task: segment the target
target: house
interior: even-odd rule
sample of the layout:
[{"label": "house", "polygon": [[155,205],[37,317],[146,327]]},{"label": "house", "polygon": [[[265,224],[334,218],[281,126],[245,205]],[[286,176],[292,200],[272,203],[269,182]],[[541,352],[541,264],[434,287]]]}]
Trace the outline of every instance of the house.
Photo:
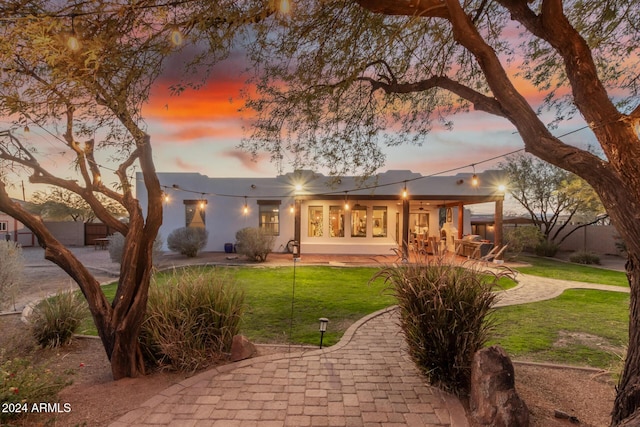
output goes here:
[{"label": "house", "polygon": [[[1,211],[0,212],[0,239],[10,241],[14,241],[25,247],[35,246],[37,243],[37,239],[30,229],[29,229],[16,219]],[[21,200],[11,199],[16,203],[23,204]]]},{"label": "house", "polygon": [[[456,240],[471,232],[470,214],[464,206],[490,202],[495,204],[496,222],[502,217],[504,190],[499,188],[504,175],[499,171],[487,171],[477,174],[460,174],[453,176],[425,176],[409,171],[390,170],[365,180],[355,177],[329,177],[309,171],[298,171],[271,178],[212,178],[196,173],[157,173],[165,195],[163,223],[160,232],[165,239],[172,230],[182,227],[205,227],[209,233],[206,251],[222,251],[235,241],[235,232],[244,227],[259,227],[276,236],[274,251],[290,251],[293,241],[298,242],[300,253],[345,254],[389,254],[393,248],[403,247],[406,252],[411,245],[424,245],[429,239],[441,249],[454,250]],[[144,185],[137,185],[137,197],[145,208],[147,195]],[[502,241],[499,231],[495,236],[496,241]],[[139,173],[137,182],[143,182]],[[480,181],[474,185],[474,177]]]}]

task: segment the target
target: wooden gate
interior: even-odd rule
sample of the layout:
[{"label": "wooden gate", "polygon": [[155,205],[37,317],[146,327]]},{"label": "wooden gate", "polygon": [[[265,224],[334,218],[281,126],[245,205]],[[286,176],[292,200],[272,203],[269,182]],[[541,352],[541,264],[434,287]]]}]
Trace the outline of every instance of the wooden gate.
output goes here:
[{"label": "wooden gate", "polygon": [[102,223],[85,223],[85,245],[95,245],[95,239],[101,239],[113,234],[113,230],[112,230],[106,225]]}]

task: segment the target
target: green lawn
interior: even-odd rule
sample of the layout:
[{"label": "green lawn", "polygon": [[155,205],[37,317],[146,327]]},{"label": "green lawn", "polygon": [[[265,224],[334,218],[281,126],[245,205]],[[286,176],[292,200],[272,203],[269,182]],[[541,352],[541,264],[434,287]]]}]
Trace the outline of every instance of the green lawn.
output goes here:
[{"label": "green lawn", "polygon": [[551,300],[521,305],[498,308],[494,315],[497,325],[494,336],[490,344],[499,344],[515,359],[609,368],[620,362],[620,357],[628,340],[629,294],[623,293],[576,289],[566,291],[560,296]]},{"label": "green lawn", "polygon": [[623,272],[615,271],[594,267],[558,261],[550,258],[521,256],[517,260],[531,264],[531,267],[518,267],[517,269],[520,273],[544,277],[559,279],[601,284],[628,287],[627,275]]},{"label": "green lawn", "polygon": [[[335,344],[351,324],[364,316],[382,308],[395,304],[395,300],[385,292],[382,280],[368,283],[379,268],[354,268],[319,266],[300,266],[295,269],[295,281],[293,267],[199,267],[209,274],[225,274],[245,291],[246,312],[240,331],[256,343],[299,343],[317,345],[319,341],[318,319],[323,316],[330,320],[324,339],[325,346]],[[627,294],[586,290],[570,290],[554,300],[497,309],[495,317],[499,323],[492,343],[501,344],[513,358],[549,362],[596,366],[606,368],[618,361],[620,352],[627,340],[628,304],[629,298]],[[527,260],[534,266],[517,269],[522,273],[625,286],[627,277],[623,273],[533,257]],[[579,340],[565,337],[567,333],[580,333],[589,339]],[[116,285],[107,285],[104,292],[113,299]],[[509,279],[502,279],[500,286],[506,289],[514,285]],[[568,343],[564,347],[556,345],[563,339]],[[163,272],[155,277],[162,284]]]}]

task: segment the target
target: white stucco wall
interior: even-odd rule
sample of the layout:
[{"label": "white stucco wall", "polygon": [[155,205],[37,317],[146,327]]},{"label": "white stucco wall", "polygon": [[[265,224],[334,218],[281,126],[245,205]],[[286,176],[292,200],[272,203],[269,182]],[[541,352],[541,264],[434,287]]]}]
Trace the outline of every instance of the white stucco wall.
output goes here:
[{"label": "white stucco wall", "polygon": [[[301,200],[300,216],[301,224],[301,253],[348,254],[388,254],[404,240],[397,235],[402,232],[402,203],[398,185],[380,186],[378,192],[368,187],[353,191],[355,178],[345,178],[333,186],[327,182],[328,178],[308,172],[302,174],[304,189],[295,191],[296,180],[301,177],[290,174],[275,178],[212,178],[196,173],[157,173],[168,200],[163,203],[164,217],[160,232],[165,242],[164,249],[167,251],[166,240],[171,231],[186,226],[185,201],[205,201],[205,225],[210,235],[204,251],[224,251],[226,243],[235,243],[235,234],[242,227],[259,227],[259,204],[268,201],[279,201],[279,232],[274,247],[275,252],[284,252],[288,241],[294,238],[295,215],[290,209],[295,203],[296,197]],[[478,194],[479,189],[470,190],[458,176],[452,177],[432,177],[419,181],[410,182],[407,187],[412,195],[430,195],[438,199],[413,202],[410,213],[429,213],[428,236],[439,236],[439,204],[446,200],[455,200],[456,195],[466,196]],[[345,211],[345,237],[333,237],[329,235],[329,206],[342,206],[347,197],[351,206],[358,204],[367,208],[366,237],[351,237],[351,211]],[[387,208],[387,235],[383,237],[373,236],[373,206],[383,206]],[[321,206],[323,214],[323,237],[309,236],[309,206]],[[403,179],[414,179],[420,175],[404,171],[391,171],[378,178],[376,184]],[[137,195],[146,211],[147,192],[138,175]],[[470,215],[465,211],[464,234],[471,233]],[[453,208],[453,223],[457,228],[457,208]],[[242,212],[246,202],[248,213]],[[323,198],[325,192],[333,196]],[[409,224],[410,231],[414,225]]]}]

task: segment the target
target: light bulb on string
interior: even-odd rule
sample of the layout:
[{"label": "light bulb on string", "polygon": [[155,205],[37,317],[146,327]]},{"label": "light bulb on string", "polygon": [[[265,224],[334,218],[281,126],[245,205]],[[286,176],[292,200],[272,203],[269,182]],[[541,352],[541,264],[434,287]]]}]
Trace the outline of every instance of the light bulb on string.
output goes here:
[{"label": "light bulb on string", "polygon": [[406,184],[406,182],[405,180],[404,185],[402,192],[402,198],[405,199],[408,197],[408,192]]},{"label": "light bulb on string", "polygon": [[291,11],[291,5],[290,0],[278,0],[278,9],[281,14],[288,15]]},{"label": "light bulb on string", "polygon": [[246,215],[248,214],[249,210],[247,202],[247,198],[245,195],[245,202],[243,208],[243,214]]},{"label": "light bulb on string", "polygon": [[171,30],[170,35],[170,40],[172,44],[172,45],[177,47],[182,45],[184,41],[184,38],[182,33],[178,27],[174,25]]},{"label": "light bulb on string", "polygon": [[73,52],[75,52],[79,50],[81,46],[79,39],[78,39],[76,34],[74,21],[75,15],[71,15],[71,32],[67,39],[66,43],[68,48]]},{"label": "light bulb on string", "polygon": [[351,208],[350,207],[348,199],[348,194],[349,193],[345,192],[345,199],[344,206],[344,210],[347,211]]},{"label": "light bulb on string", "polygon": [[475,164],[472,165],[473,169],[473,174],[471,179],[471,183],[473,187],[477,187],[479,183],[479,179],[475,172]]}]

